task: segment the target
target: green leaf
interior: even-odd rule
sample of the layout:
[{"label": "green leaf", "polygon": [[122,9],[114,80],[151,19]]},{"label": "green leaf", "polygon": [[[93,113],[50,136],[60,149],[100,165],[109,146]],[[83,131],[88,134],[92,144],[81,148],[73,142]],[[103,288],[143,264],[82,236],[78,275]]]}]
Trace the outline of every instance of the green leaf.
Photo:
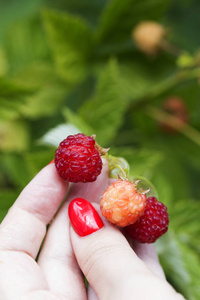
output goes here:
[{"label": "green leaf", "polygon": [[126,92],[127,96],[131,98],[131,102],[138,103],[143,99],[147,99],[154,100],[156,96],[164,92],[169,90],[175,83],[175,77],[173,76],[174,70],[171,63],[166,59],[166,62],[161,61],[157,60],[157,62],[143,61],[139,59],[134,59],[121,62],[119,66],[120,68],[120,72],[123,82],[125,94]]},{"label": "green leaf", "polygon": [[158,151],[153,151],[146,149],[135,149],[132,147],[122,147],[114,148],[112,147],[110,151],[110,152],[116,156],[120,156],[125,158],[128,162],[130,167],[130,174],[133,176],[137,175],[141,176],[146,177],[151,180],[151,176],[157,166],[163,159],[162,153]]},{"label": "green leaf", "polygon": [[0,46],[0,77],[5,75],[7,72],[8,68],[8,64],[6,56],[4,49]]},{"label": "green leaf", "polygon": [[11,183],[19,189],[24,188],[32,178],[26,162],[24,156],[20,155],[9,154],[5,154],[1,157],[3,158],[1,163],[2,165],[2,171],[3,169],[5,175],[8,179],[10,183]]},{"label": "green leaf", "polygon": [[20,109],[22,102],[19,98],[19,100],[18,102],[15,98],[15,101],[10,101],[12,100],[5,98],[1,98],[0,96],[0,104],[1,102],[0,111],[0,119],[1,121],[6,120],[10,120],[17,119],[20,115]]},{"label": "green leaf", "polygon": [[18,100],[20,99],[16,97],[18,97],[30,94],[34,92],[34,90],[26,87],[27,86],[20,85],[16,82],[13,80],[8,79],[0,78],[0,96],[5,98],[8,97],[14,97],[12,98],[13,102],[15,99]]},{"label": "green leaf", "polygon": [[7,213],[9,209],[12,205],[16,199],[18,195],[18,192],[10,190],[11,189],[5,189],[0,191],[0,222],[1,222]]},{"label": "green leaf", "polygon": [[21,19],[17,20],[8,27],[4,35],[3,43],[7,56],[9,63],[10,63],[9,68],[9,74],[15,75],[19,71],[25,67],[27,67],[31,64],[40,62],[49,59],[49,55],[50,55],[44,35],[44,31],[42,29],[41,19],[40,21],[38,14],[37,15],[33,15],[26,18]]},{"label": "green leaf", "polygon": [[168,207],[169,212],[171,221],[171,225],[175,228],[176,228],[176,233],[178,236],[179,240],[188,245],[200,253],[200,224],[199,220],[200,202],[196,200],[196,201],[192,199],[182,199],[172,203]]},{"label": "green leaf", "polygon": [[45,61],[42,61],[38,62],[31,63],[26,67],[24,67],[14,75],[12,77],[15,83],[16,83],[20,86],[24,86],[28,88],[37,90],[45,85],[50,82],[58,80],[58,77],[55,73],[53,64]]},{"label": "green leaf", "polygon": [[163,171],[160,171],[159,173],[159,165],[158,168],[155,170],[153,179],[152,180],[154,185],[155,185],[158,192],[159,197],[159,201],[163,202],[167,207],[171,207],[169,206],[172,205],[174,198],[173,187],[170,181]]},{"label": "green leaf", "polygon": [[65,98],[67,93],[66,87],[60,84],[52,83],[48,83],[50,84],[46,84],[43,88],[33,95],[26,98],[26,100],[22,106],[21,107],[20,111],[22,115],[27,117],[31,119],[35,119],[40,118],[46,116],[50,116],[55,113],[59,110],[61,105]]},{"label": "green leaf", "polygon": [[14,80],[14,79],[10,80],[4,78],[0,78],[0,104],[1,102],[0,109],[0,120],[11,120],[16,118],[20,116],[20,110],[21,106],[25,100],[24,100],[26,96],[31,95],[33,94],[35,90],[31,87],[31,88],[22,83],[20,83]]},{"label": "green leaf", "polygon": [[51,48],[56,62],[57,70],[62,77],[70,83],[76,83],[82,80],[86,75],[88,71],[86,67],[88,58],[91,54],[93,47],[92,32],[88,24],[84,20],[79,17],[74,16],[66,13],[61,13],[54,11],[45,11],[43,14],[43,18],[46,31]]},{"label": "green leaf", "polygon": [[130,38],[131,32],[133,28],[139,21],[147,19],[147,20],[151,19],[156,19],[162,16],[166,9],[168,5],[169,0],[150,0],[152,1],[146,0],[141,1],[133,0],[123,0],[125,1],[118,0],[112,0],[108,2],[108,3],[103,12],[99,22],[99,27],[97,31],[97,39],[101,41],[105,41],[109,42],[115,40],[122,40]]},{"label": "green leaf", "polygon": [[14,121],[8,121],[0,122],[0,150],[6,152],[19,152],[23,151],[27,149],[29,145],[29,134],[26,123],[21,121],[16,121],[12,120]]},{"label": "green leaf", "polygon": [[85,102],[80,109],[80,116],[94,129],[94,133],[97,135],[97,139],[99,143],[105,147],[110,145],[123,121],[124,114],[127,108],[128,104],[128,100],[124,95],[124,89],[123,84],[122,86],[117,62],[112,59],[104,69],[98,80],[96,90],[93,98]]},{"label": "green leaf", "polygon": [[27,153],[24,158],[26,163],[27,169],[30,174],[31,179],[54,158],[55,150],[54,148],[42,149],[38,149],[38,146],[37,149],[35,151]]},{"label": "green leaf", "polygon": [[200,270],[199,258],[197,255],[197,253],[190,248],[179,240],[176,235],[176,228],[168,230],[167,234],[166,234],[156,242],[156,246],[162,266],[164,267],[164,270],[168,280],[173,283],[177,291],[183,294],[187,299],[191,300],[195,300],[199,298],[200,292],[199,278]]},{"label": "green leaf", "polygon": [[84,119],[80,116],[70,110],[69,108],[65,107],[63,110],[63,115],[67,122],[73,125],[81,131],[79,132],[85,133],[83,134],[89,135],[96,134],[96,133]]}]

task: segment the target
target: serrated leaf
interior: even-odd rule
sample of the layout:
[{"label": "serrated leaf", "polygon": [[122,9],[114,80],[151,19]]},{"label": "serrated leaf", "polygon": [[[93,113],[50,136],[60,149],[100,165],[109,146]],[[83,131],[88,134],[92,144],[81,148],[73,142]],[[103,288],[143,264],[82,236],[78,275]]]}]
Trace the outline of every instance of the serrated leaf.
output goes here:
[{"label": "serrated leaf", "polygon": [[19,101],[11,101],[10,99],[2,98],[0,96],[0,119],[1,121],[6,120],[11,120],[16,119],[20,116],[20,112],[19,111],[22,103],[19,99]]},{"label": "serrated leaf", "polygon": [[87,135],[89,135],[96,134],[96,133],[86,120],[80,116],[70,110],[69,108],[65,107],[63,110],[63,115],[68,123],[72,124],[73,125],[80,130],[78,131],[84,133]]},{"label": "serrated leaf", "polygon": [[40,118],[46,116],[50,116],[58,111],[62,102],[63,102],[67,94],[67,89],[63,85],[54,83],[51,83],[47,84],[46,82],[46,85],[36,93],[34,95],[27,97],[23,105],[21,106],[20,111],[22,115],[31,119],[35,119]]},{"label": "serrated leaf", "polygon": [[117,148],[111,148],[110,152],[115,155],[124,157],[128,162],[130,167],[130,172],[132,176],[138,175],[141,176],[151,179],[151,175],[153,172],[155,168],[163,159],[162,153],[158,151],[153,151],[146,149],[141,149],[137,150],[132,147],[119,147]]},{"label": "serrated leaf", "polygon": [[176,228],[176,233],[178,236],[179,240],[193,248],[200,253],[200,224],[199,217],[200,205],[199,201],[191,199],[183,199],[181,200],[175,201],[170,205],[168,207],[169,212],[171,221],[171,225],[175,228]]},{"label": "serrated leaf", "polygon": [[129,38],[130,38],[131,32],[133,28],[139,21],[147,19],[151,19],[159,18],[163,14],[166,9],[168,5],[169,0],[150,0],[152,1],[146,0],[141,1],[133,0],[123,0],[125,1],[117,0],[112,0],[108,2],[108,3],[103,12],[99,22],[99,27],[97,31],[97,39],[101,41],[123,40]]},{"label": "serrated leaf", "polygon": [[173,191],[173,187],[168,179],[168,177],[166,177],[164,172],[159,172],[159,167],[155,170],[154,175],[156,174],[156,176],[154,176],[152,180],[154,185],[155,185],[158,192],[159,197],[159,201],[163,202],[167,207],[170,207],[172,205],[174,198]]},{"label": "serrated leaf", "polygon": [[0,96],[5,98],[8,97],[12,97],[13,102],[15,99],[18,100],[19,100],[19,97],[22,96],[30,94],[34,92],[34,90],[26,87],[27,86],[20,85],[16,82],[13,80],[8,79],[0,78]]},{"label": "serrated leaf", "polygon": [[[156,172],[154,172],[152,180],[155,186],[158,186],[158,191],[164,188],[163,184],[160,180],[160,176],[164,178],[164,180],[170,188],[172,192],[171,197],[172,197],[171,201],[174,201],[178,199],[185,198],[189,197],[191,193],[189,189],[188,181],[189,179],[189,175],[185,168],[183,161],[180,158],[180,154],[176,155],[175,152],[173,139],[168,138],[168,139],[163,136],[156,139],[149,139],[146,145],[149,149],[154,149],[162,152],[164,157],[163,162],[158,165]],[[156,144],[156,149],[154,148]],[[162,185],[159,186],[161,182]],[[180,153],[180,147],[179,150]]]},{"label": "serrated leaf", "polygon": [[168,280],[173,282],[176,289],[183,294],[186,298],[190,300],[194,300],[198,299],[200,293],[199,278],[200,271],[199,258],[196,253],[190,248],[179,240],[176,235],[176,228],[167,230],[169,231],[166,234],[156,242],[156,248],[158,252],[161,263],[163,267]]},{"label": "serrated leaf", "polygon": [[12,78],[16,84],[17,83],[20,87],[20,85],[25,86],[25,87],[35,89],[37,92],[39,88],[44,87],[47,83],[57,81],[55,80],[59,77],[55,74],[54,67],[53,63],[50,63],[45,61],[42,61],[38,62],[30,63],[28,66],[21,69],[16,74],[12,76]]},{"label": "serrated leaf", "polygon": [[124,95],[124,88],[121,83],[119,71],[117,62],[115,60],[111,60],[105,68],[99,78],[98,81],[95,93],[92,99],[86,101],[80,109],[79,114],[94,130],[95,134],[97,135],[97,139],[102,146],[106,147],[111,143],[123,121],[124,114],[128,105],[128,99]]},{"label": "serrated leaf", "polygon": [[85,21],[79,17],[75,16],[65,13],[66,14],[53,11],[45,11],[43,14],[43,18],[46,31],[51,48],[53,52],[58,72],[67,82],[72,83],[76,83],[80,81],[84,78],[87,73],[86,63],[88,58],[91,54],[93,48],[92,33],[91,29]]},{"label": "serrated leaf", "polygon": [[29,133],[25,122],[19,121],[11,121],[13,120],[9,121],[0,122],[0,147],[1,151],[6,152],[19,152],[23,151],[27,149],[29,145]]},{"label": "serrated leaf", "polygon": [[41,27],[42,27],[41,21],[37,14],[31,16],[17,20],[9,26],[4,34],[4,45],[8,60],[10,64],[9,73],[15,75],[17,72],[25,67],[27,67],[31,64],[36,62],[37,63],[49,59],[49,50],[47,46],[46,41],[44,37],[44,32]]},{"label": "serrated leaf", "polygon": [[151,99],[153,100],[158,95],[170,89],[175,83],[175,75],[166,75],[167,73],[174,74],[174,69],[169,61],[166,66],[162,61],[162,65],[158,62],[153,63],[148,61],[144,64],[143,60],[132,59],[131,61],[123,62],[119,65],[125,93],[131,98],[131,102],[139,103],[143,98]]}]

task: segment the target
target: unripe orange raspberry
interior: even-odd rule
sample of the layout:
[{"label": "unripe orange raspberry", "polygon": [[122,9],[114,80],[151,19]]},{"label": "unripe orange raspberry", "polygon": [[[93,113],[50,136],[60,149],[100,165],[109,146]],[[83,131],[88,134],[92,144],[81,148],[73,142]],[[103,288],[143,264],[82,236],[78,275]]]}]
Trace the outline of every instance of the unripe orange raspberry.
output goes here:
[{"label": "unripe orange raspberry", "polygon": [[106,218],[112,223],[118,225],[116,226],[124,227],[129,225],[135,223],[138,219],[143,213],[145,209],[146,203],[146,195],[137,191],[137,185],[127,180],[121,180],[121,179],[114,182],[108,186],[106,190],[103,194],[100,200],[100,206],[102,215]]},{"label": "unripe orange raspberry", "polygon": [[152,21],[145,21],[140,23],[139,23],[133,31],[132,36],[132,37],[136,44],[139,49],[145,53],[151,55],[155,55],[158,51],[160,47],[160,45],[163,39],[166,34],[166,29],[161,25],[156,22]]}]

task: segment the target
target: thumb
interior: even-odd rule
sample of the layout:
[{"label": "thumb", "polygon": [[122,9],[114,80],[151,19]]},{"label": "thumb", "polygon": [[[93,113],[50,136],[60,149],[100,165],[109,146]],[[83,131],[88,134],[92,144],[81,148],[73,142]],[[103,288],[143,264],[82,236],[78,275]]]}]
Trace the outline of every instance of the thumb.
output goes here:
[{"label": "thumb", "polygon": [[[81,198],[76,198],[69,204],[69,217],[73,228],[71,228],[71,239],[72,245],[76,258],[81,269],[92,287],[96,293],[99,299],[119,299],[119,295],[123,289],[123,282],[127,282],[127,278],[130,278],[137,271],[148,271],[144,264],[137,256],[131,248],[125,238],[119,230],[110,224],[106,220],[103,222],[98,213],[99,207],[96,203],[94,208],[91,203]],[[120,290],[119,292],[118,287],[120,282]]]}]

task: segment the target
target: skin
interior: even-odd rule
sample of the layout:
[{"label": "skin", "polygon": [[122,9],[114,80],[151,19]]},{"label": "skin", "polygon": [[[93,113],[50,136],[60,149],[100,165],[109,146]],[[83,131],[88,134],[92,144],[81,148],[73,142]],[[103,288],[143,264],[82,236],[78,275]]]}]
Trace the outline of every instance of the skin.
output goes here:
[{"label": "skin", "polygon": [[[134,242],[129,243],[122,233],[103,218],[104,227],[91,235],[81,238],[74,231],[70,224],[68,216],[68,202],[77,197],[82,197],[93,203],[100,215],[98,202],[100,196],[109,183],[107,166],[104,161],[103,171],[95,182],[86,184],[81,183],[73,184],[69,191],[69,184],[57,174],[54,164],[50,164],[40,171],[32,181],[25,187],[1,224],[0,229],[0,294],[2,300],[62,300],[66,299],[71,300],[121,299],[176,300],[185,299],[173,289],[167,282],[159,262],[153,245],[141,244]],[[85,287],[83,273],[89,282],[87,291]],[[63,199],[68,191],[67,199],[63,202]],[[47,232],[46,230],[47,224],[50,224]]]}]

